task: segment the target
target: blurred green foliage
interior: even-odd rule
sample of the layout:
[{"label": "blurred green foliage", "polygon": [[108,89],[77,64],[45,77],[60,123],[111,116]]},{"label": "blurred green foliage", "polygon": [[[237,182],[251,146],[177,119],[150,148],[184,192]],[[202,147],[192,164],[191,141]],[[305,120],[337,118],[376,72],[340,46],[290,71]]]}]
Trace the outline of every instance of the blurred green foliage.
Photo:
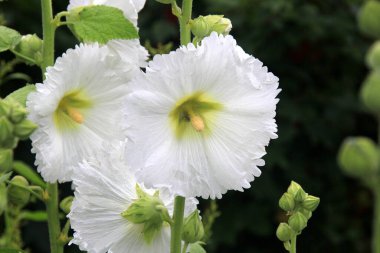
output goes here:
[{"label": "blurred green foliage", "polygon": [[[274,73],[280,78],[281,93],[278,108],[279,139],[273,141],[269,147],[263,174],[252,183],[252,188],[243,193],[229,192],[218,203],[221,214],[214,224],[212,237],[207,245],[208,253],[256,253],[283,252],[283,245],[276,238],[276,227],[285,217],[278,207],[278,200],[291,180],[299,182],[305,190],[321,197],[321,204],[299,239],[298,246],[299,252],[369,252],[372,211],[372,195],[357,182],[342,175],[336,163],[338,147],[345,136],[356,135],[375,136],[376,125],[373,119],[365,113],[357,98],[358,89],[367,72],[364,63],[364,55],[371,41],[358,33],[356,16],[363,1],[357,0],[195,0],[194,15],[223,14],[233,22],[232,34],[245,51],[260,59]],[[152,0],[148,0],[145,8],[141,13],[139,23],[142,42],[149,39],[153,47],[158,43],[178,42],[178,28],[176,18],[172,16],[169,5],[161,5]],[[0,12],[5,18],[7,25],[24,33],[36,33],[41,36],[39,0],[9,0],[0,3]],[[34,252],[42,253],[47,252],[47,232],[45,224],[29,222],[23,229],[24,242]],[[66,28],[60,28],[56,37],[57,47],[56,55],[60,55],[64,50],[75,45],[75,40]],[[32,164],[34,158],[29,155],[30,143],[25,143],[17,149],[16,157]],[[41,81],[38,68],[17,65],[15,71],[27,73],[36,82]],[[19,80],[14,80],[1,87],[3,96],[10,91],[23,85]],[[55,11],[65,10],[67,1],[55,1]],[[12,59],[12,55],[0,54],[1,59]],[[75,246],[69,246],[67,252],[77,252]],[[202,201],[202,206],[206,208],[209,202]],[[42,207],[32,206],[37,209]]]}]

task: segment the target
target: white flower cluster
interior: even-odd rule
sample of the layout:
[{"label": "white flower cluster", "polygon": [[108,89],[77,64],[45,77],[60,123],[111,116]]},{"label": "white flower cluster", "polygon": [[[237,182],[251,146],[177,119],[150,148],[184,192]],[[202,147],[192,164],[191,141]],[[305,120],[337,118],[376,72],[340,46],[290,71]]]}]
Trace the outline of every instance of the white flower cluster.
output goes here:
[{"label": "white flower cluster", "polygon": [[[30,113],[30,119],[40,126],[31,137],[38,170],[47,182],[62,182],[73,181],[75,188],[75,197],[69,217],[75,233],[72,242],[91,253],[165,253],[169,252],[170,232],[167,224],[162,226],[149,244],[143,237],[143,225],[132,223],[122,215],[138,197],[137,184],[150,194],[158,190],[160,199],[171,215],[173,210],[173,200],[176,195],[186,197],[186,215],[197,209],[195,197],[219,198],[229,190],[243,191],[261,172],[258,166],[264,166],[265,148],[271,139],[276,138],[277,125],[274,118],[278,99],[278,78],[268,71],[259,60],[245,53],[232,36],[213,33],[196,46],[190,44],[166,55],[157,55],[147,64],[148,53],[137,40],[114,40],[105,45],[91,44],[81,44],[74,49],[70,49],[47,70],[44,82],[36,85],[38,89],[28,97],[27,106]],[[137,14],[144,5],[145,0],[71,0],[68,9],[89,5],[103,4],[120,8],[128,18],[137,26]]]}]

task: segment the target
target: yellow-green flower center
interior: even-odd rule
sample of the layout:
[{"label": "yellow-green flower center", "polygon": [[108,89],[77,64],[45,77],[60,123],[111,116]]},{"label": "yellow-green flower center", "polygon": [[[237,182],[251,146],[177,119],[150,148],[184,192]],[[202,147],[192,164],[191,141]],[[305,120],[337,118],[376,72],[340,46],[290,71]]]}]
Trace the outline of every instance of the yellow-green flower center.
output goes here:
[{"label": "yellow-green flower center", "polygon": [[179,100],[175,105],[173,109],[169,114],[170,121],[176,136],[179,139],[183,138],[186,135],[191,135],[195,132],[202,133],[210,133],[211,124],[215,117],[216,112],[218,112],[224,107],[219,103],[203,92],[198,91],[194,93]]},{"label": "yellow-green flower center", "polygon": [[92,106],[92,102],[91,101],[82,90],[76,90],[66,93],[60,101],[56,110],[54,114],[54,121],[58,129],[63,130],[71,130],[76,128],[85,121],[85,117],[84,117],[86,110]]}]

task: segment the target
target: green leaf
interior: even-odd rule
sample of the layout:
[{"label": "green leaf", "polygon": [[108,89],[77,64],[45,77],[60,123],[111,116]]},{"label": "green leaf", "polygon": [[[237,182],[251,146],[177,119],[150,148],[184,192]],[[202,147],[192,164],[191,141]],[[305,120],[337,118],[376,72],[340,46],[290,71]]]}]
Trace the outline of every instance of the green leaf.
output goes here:
[{"label": "green leaf", "polygon": [[24,106],[26,106],[26,100],[29,93],[34,91],[36,90],[35,85],[27,84],[27,85],[9,94],[5,99],[6,100],[12,99],[15,100]]},{"label": "green leaf", "polygon": [[190,253],[206,253],[205,249],[200,245],[204,243],[202,242],[195,242],[197,243],[190,244]]},{"label": "green leaf", "polygon": [[0,249],[0,253],[25,253],[23,251],[16,249]]},{"label": "green leaf", "polygon": [[21,36],[17,31],[4,26],[0,26],[0,52],[6,51],[7,50],[12,49],[20,42],[21,38]]},{"label": "green leaf", "polygon": [[20,214],[21,219],[26,220],[38,222],[42,222],[47,221],[47,213],[44,211],[33,211],[35,212],[27,211],[25,211]]},{"label": "green leaf", "polygon": [[12,172],[9,172],[0,176],[0,184],[1,184],[6,181],[9,180],[10,176],[11,178]]},{"label": "green leaf", "polygon": [[13,166],[14,171],[18,173],[20,175],[24,177],[29,180],[32,184],[39,186],[43,188],[46,188],[46,184],[36,172],[28,165],[23,162],[19,161],[14,161]]},{"label": "green leaf", "polygon": [[97,6],[91,6],[85,7],[78,12],[70,12],[70,16],[68,16],[68,21],[74,33],[78,38],[80,40],[84,42],[97,42],[104,44],[113,39],[135,39],[139,37],[137,30],[133,24],[129,20],[125,18],[122,11],[116,8],[108,6],[99,5]]}]

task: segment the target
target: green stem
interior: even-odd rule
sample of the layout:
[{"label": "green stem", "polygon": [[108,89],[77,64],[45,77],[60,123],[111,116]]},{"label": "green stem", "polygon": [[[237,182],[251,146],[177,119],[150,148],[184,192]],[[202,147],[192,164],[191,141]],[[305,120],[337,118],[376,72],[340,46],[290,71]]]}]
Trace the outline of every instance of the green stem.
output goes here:
[{"label": "green stem", "polygon": [[61,231],[59,218],[58,203],[58,185],[59,184],[56,183],[52,184],[47,184],[48,199],[47,199],[46,203],[48,222],[49,235],[50,243],[51,253],[63,253],[63,245],[62,245],[58,242]]},{"label": "green stem", "polygon": [[174,207],[173,219],[174,223],[171,227],[171,240],[170,253],[181,253],[181,242],[183,223],[184,214],[185,202],[185,198],[180,196],[176,196],[175,198]]},{"label": "green stem", "polygon": [[[41,66],[42,73],[44,78],[45,78],[46,67],[54,65],[54,42],[55,30],[56,28],[53,21],[52,0],[41,0],[42,17],[43,35],[43,60]],[[63,253],[63,245],[58,244],[58,239],[61,231],[60,226],[58,206],[58,187],[57,182],[53,184],[47,184],[46,190],[48,194],[48,198],[46,201],[46,206],[48,219],[49,237],[50,241],[51,253]]]},{"label": "green stem", "polygon": [[182,7],[182,16],[179,20],[180,26],[180,35],[181,45],[185,45],[191,42],[191,34],[189,21],[191,20],[193,0],[183,0]]},{"label": "green stem", "polygon": [[378,182],[377,181],[377,185],[375,185],[373,189],[374,193],[374,213],[373,230],[372,241],[373,253],[380,253],[380,186]]},{"label": "green stem", "polygon": [[43,75],[45,75],[46,68],[53,65],[54,63],[54,46],[55,26],[53,23],[52,0],[41,0],[42,13],[43,37],[44,44],[43,45],[43,61],[41,65],[41,67]]},{"label": "green stem", "polygon": [[18,52],[12,49],[9,50],[18,57],[25,60],[37,65],[36,61],[33,59]]},{"label": "green stem", "polygon": [[291,239],[291,244],[290,253],[296,253],[296,245],[297,235],[294,235]]}]

